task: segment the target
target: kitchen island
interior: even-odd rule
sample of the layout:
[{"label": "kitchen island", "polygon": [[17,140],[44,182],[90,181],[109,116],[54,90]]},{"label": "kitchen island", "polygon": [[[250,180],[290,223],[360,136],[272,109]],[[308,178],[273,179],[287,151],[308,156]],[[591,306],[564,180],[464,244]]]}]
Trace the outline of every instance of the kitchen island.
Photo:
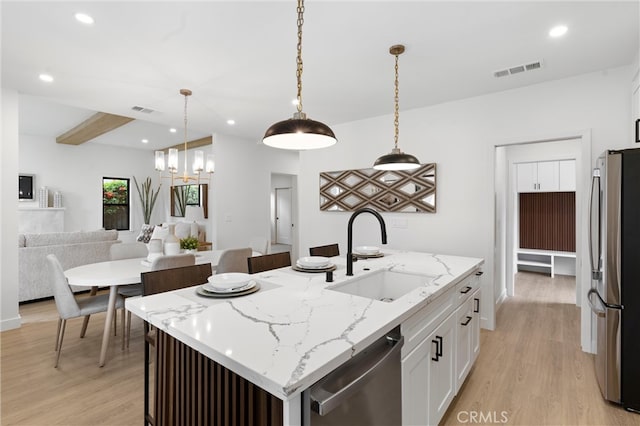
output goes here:
[{"label": "kitchen island", "polygon": [[[238,298],[218,299],[201,297],[191,288],[139,298],[128,298],[126,308],[157,328],[159,332],[196,351],[220,366],[282,401],[282,423],[301,424],[301,393],[316,382],[395,327],[401,324],[453,288],[466,277],[476,272],[483,263],[481,259],[384,249],[384,257],[361,260],[354,263],[354,277],[345,276],[345,257],[331,258],[337,268],[333,273],[334,282],[328,283],[324,273],[299,273],[288,267],[256,274],[255,278],[261,287],[259,292]],[[424,284],[391,302],[380,301],[328,289],[382,270],[424,275]]]}]

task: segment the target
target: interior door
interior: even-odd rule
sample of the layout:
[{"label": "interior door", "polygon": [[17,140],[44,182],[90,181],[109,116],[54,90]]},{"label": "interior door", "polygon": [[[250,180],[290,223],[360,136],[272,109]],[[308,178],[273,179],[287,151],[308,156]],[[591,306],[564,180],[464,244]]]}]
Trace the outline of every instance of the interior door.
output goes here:
[{"label": "interior door", "polygon": [[291,244],[292,222],[292,188],[275,188],[276,205],[276,209],[275,213],[276,217],[276,243],[281,244]]}]

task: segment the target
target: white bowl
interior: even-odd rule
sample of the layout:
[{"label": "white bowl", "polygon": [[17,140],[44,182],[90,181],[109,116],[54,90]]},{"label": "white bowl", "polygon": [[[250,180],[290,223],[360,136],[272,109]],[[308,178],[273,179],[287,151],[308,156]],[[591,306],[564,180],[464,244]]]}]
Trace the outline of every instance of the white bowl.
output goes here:
[{"label": "white bowl", "polygon": [[223,273],[219,274],[213,275],[208,278],[208,281],[214,289],[223,291],[239,287],[245,285],[252,279],[251,275],[244,273]]},{"label": "white bowl", "polygon": [[374,255],[379,253],[380,252],[380,248],[375,246],[359,246],[355,248],[355,252],[359,254],[368,255]]},{"label": "white bowl", "polygon": [[328,257],[318,256],[310,256],[306,257],[298,258],[297,263],[300,267],[307,268],[320,268],[328,265],[330,260]]}]

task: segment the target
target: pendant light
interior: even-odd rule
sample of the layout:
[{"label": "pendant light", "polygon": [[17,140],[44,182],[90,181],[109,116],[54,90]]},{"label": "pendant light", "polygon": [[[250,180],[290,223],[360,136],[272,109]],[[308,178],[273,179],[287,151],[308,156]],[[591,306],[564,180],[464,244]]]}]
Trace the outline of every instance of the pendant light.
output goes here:
[{"label": "pendant light", "polygon": [[394,139],[395,143],[391,153],[379,157],[375,162],[373,168],[380,170],[413,170],[420,167],[420,162],[415,156],[402,152],[398,147],[399,123],[399,111],[398,66],[398,56],[403,53],[405,49],[404,45],[394,45],[389,49],[389,53],[395,56],[395,86],[394,99],[395,103],[394,116]]},{"label": "pendant light", "polygon": [[303,70],[302,51],[302,32],[304,8],[304,0],[298,0],[297,5],[297,26],[298,30],[297,34],[298,38],[297,49],[297,68],[296,72],[297,82],[297,112],[293,114],[293,118],[278,122],[267,129],[263,138],[263,143],[269,146],[282,149],[301,150],[315,149],[328,147],[334,145],[337,141],[333,132],[328,126],[321,122],[309,119],[302,110],[303,105],[302,100],[302,74]]},{"label": "pendant light", "polygon": [[[192,95],[192,91],[188,89],[181,89],[180,94],[184,96],[184,170],[182,176],[178,176],[178,148],[168,148],[167,168],[170,175],[160,177],[171,179],[171,186],[174,186],[174,179],[179,178],[186,184],[190,181],[194,181],[198,183],[202,180],[201,174],[205,171],[210,175],[214,172],[214,163],[212,154],[207,155],[206,166],[204,160],[204,153],[200,150],[195,151],[194,155],[193,170],[194,176],[188,175],[187,158],[187,151],[188,147],[187,136],[187,103],[188,97]],[[155,169],[162,173],[165,169],[165,155],[164,151],[155,151]],[[203,179],[208,180],[208,178]]]}]

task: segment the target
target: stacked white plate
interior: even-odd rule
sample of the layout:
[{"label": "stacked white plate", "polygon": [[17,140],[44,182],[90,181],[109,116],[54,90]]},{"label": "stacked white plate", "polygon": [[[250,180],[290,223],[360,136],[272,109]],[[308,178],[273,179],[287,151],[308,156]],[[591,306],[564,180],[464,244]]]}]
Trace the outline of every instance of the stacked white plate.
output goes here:
[{"label": "stacked white plate", "polygon": [[245,291],[255,287],[256,283],[249,274],[243,273],[223,273],[210,276],[208,279],[208,283],[202,286],[203,289],[209,292],[220,294],[231,294]]},{"label": "stacked white plate", "polygon": [[299,268],[306,269],[325,269],[331,266],[329,257],[315,256],[309,256],[307,257],[302,257],[297,260],[296,264]]},{"label": "stacked white plate", "polygon": [[380,253],[380,248],[375,246],[359,246],[355,248],[355,252],[358,254],[367,255],[376,255]]}]

